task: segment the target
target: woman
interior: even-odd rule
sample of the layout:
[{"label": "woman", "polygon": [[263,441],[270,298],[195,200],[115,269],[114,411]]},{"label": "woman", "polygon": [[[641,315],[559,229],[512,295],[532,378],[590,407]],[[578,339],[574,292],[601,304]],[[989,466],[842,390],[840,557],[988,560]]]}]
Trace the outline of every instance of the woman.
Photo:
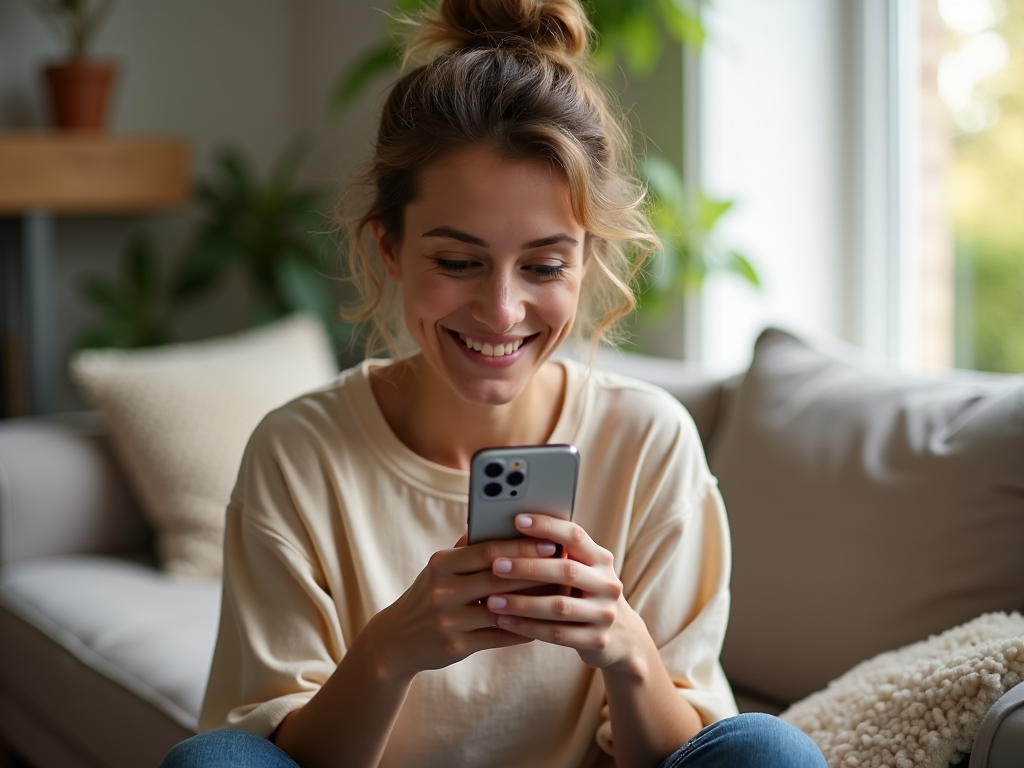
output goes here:
[{"label": "woman", "polygon": [[[360,312],[394,348],[410,341],[413,352],[350,369],[332,386],[298,399],[268,416],[252,436],[228,511],[222,623],[200,726],[210,732],[176,747],[164,765],[526,766],[823,765],[820,753],[803,735],[769,717],[739,716],[717,659],[727,622],[729,553],[725,513],[690,418],[673,398],[651,387],[550,358],[573,331],[599,340],[633,307],[632,276],[656,242],[639,208],[642,196],[624,168],[629,158],[626,136],[584,68],[589,28],[578,0],[447,0],[415,30],[409,50],[428,59],[397,81],[384,107],[369,180],[373,202],[352,229],[350,256],[363,301]],[[533,513],[516,518],[521,539],[465,545],[468,462],[480,447],[572,442],[583,456],[573,523]]]}]

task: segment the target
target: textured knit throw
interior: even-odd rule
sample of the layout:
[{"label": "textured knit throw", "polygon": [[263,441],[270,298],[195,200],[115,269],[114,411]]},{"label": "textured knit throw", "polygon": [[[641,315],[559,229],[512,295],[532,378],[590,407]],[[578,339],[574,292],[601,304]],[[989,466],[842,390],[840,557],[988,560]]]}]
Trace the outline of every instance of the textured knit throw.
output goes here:
[{"label": "textured knit throw", "polygon": [[830,768],[863,768],[879,766],[898,768],[941,768],[960,763],[969,752],[983,715],[1006,691],[1024,680],[1024,618],[1020,614],[991,613],[921,642],[881,654],[854,667],[822,690],[793,705],[780,716],[810,735],[823,752]]}]

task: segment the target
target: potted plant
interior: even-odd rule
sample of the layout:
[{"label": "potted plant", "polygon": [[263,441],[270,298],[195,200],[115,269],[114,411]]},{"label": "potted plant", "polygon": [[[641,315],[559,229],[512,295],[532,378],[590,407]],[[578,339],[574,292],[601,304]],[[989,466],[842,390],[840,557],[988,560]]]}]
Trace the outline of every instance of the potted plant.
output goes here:
[{"label": "potted plant", "polygon": [[265,181],[260,179],[247,158],[235,148],[225,148],[218,152],[212,176],[197,183],[196,198],[202,217],[197,234],[172,278],[171,298],[174,303],[185,302],[210,290],[236,269],[244,274],[255,294],[254,325],[297,311],[311,312],[320,318],[338,350],[345,348],[351,341],[352,327],[339,318],[338,309],[340,283],[330,262],[337,249],[328,232],[331,226],[321,210],[323,199],[318,190],[296,187],[296,174],[307,150],[305,142],[293,142],[278,158]]},{"label": "potted plant", "polygon": [[32,0],[33,4],[68,44],[66,60],[45,67],[45,79],[48,86],[53,123],[56,128],[72,130],[99,131],[104,128],[116,73],[116,66],[109,62],[96,61],[89,58],[90,47],[100,26],[110,12],[114,0]]}]

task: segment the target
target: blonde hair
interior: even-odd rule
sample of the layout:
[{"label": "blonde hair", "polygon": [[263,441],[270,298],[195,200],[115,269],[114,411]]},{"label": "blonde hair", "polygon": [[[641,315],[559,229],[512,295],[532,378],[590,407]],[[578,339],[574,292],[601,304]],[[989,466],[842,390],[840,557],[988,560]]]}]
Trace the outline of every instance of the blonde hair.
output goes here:
[{"label": "blonde hair", "polygon": [[401,241],[405,206],[416,196],[419,170],[443,154],[466,146],[488,146],[508,160],[542,159],[561,171],[568,183],[572,212],[588,234],[588,258],[593,260],[582,287],[574,332],[594,343],[617,340],[617,323],[634,309],[637,278],[658,242],[642,209],[644,190],[633,172],[629,134],[610,107],[611,100],[598,85],[586,63],[592,29],[578,0],[442,0],[440,7],[417,18],[406,44],[406,71],[393,86],[384,104],[372,161],[354,189],[363,189],[363,214],[356,218],[344,216],[345,203],[338,205],[338,222],[348,232],[348,271],[360,297],[344,314],[346,320],[371,322],[368,353],[384,347],[398,354],[403,326],[398,286],[386,278],[370,225],[378,221],[391,241]]}]

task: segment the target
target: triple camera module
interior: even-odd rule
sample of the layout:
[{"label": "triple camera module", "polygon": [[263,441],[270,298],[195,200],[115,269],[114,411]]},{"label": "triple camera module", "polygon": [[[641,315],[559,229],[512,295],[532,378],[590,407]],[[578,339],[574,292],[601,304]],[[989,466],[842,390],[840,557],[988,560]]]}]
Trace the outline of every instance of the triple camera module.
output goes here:
[{"label": "triple camera module", "polygon": [[496,498],[500,496],[515,497],[519,494],[519,490],[526,478],[525,472],[526,468],[525,462],[518,460],[513,460],[508,462],[492,461],[486,464],[483,469],[484,475],[490,480],[483,485],[482,493],[489,498]]}]

